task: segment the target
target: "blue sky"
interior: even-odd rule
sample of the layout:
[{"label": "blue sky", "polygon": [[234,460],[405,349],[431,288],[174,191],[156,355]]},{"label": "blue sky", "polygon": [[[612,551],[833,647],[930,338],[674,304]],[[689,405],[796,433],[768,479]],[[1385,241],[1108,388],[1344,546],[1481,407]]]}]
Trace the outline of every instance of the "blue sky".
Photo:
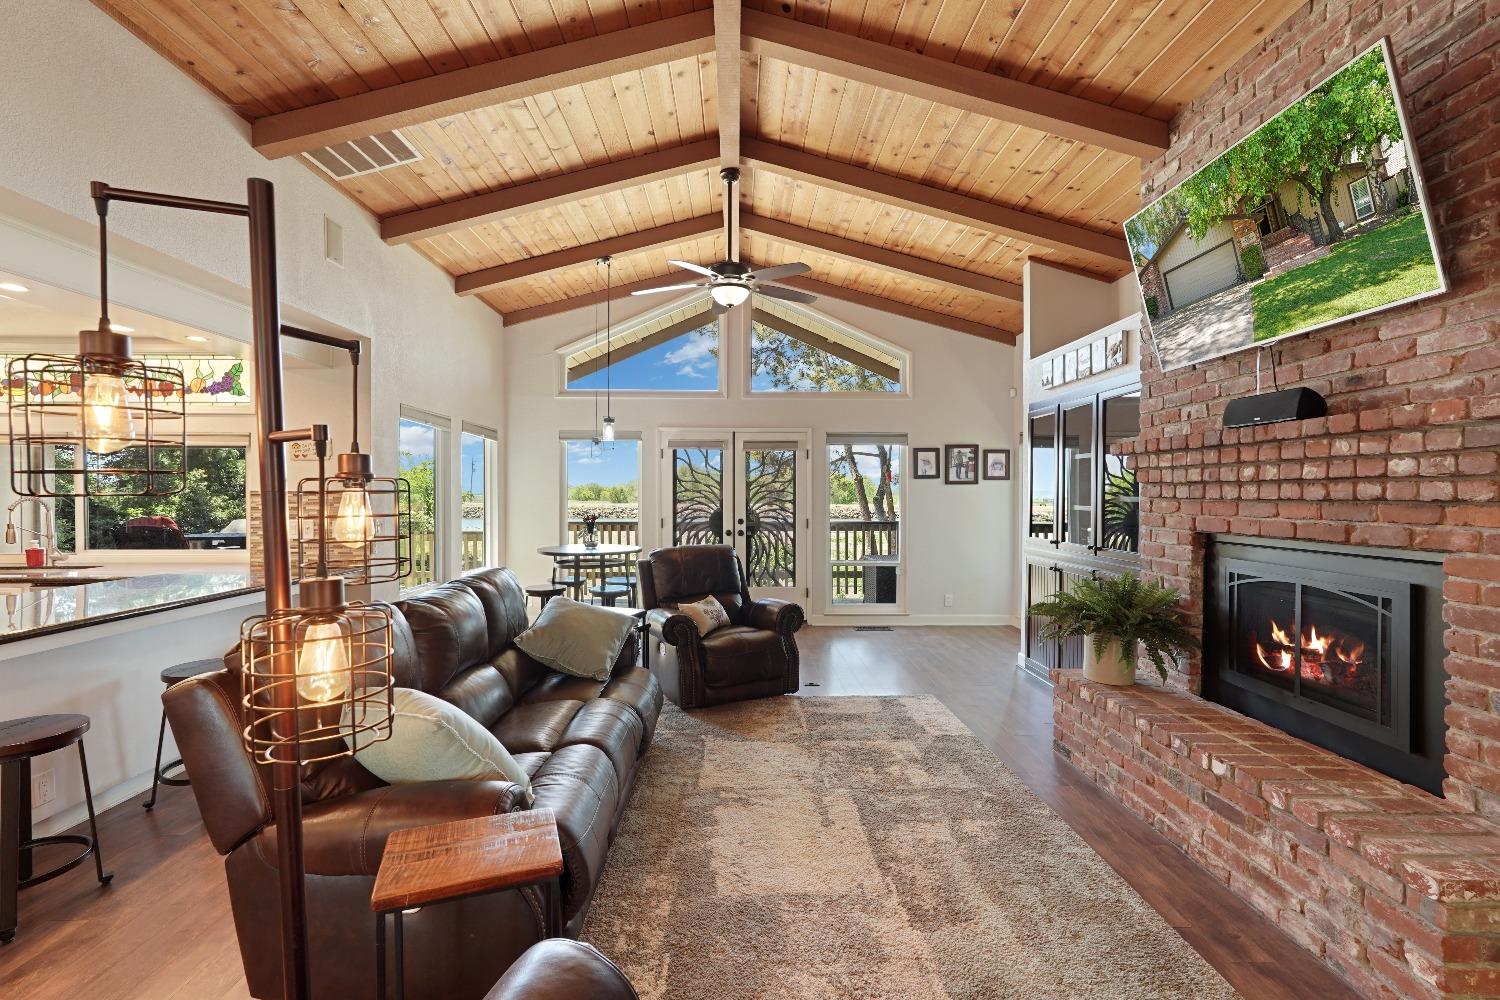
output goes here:
[{"label": "blue sky", "polygon": [[[609,377],[610,386],[615,389],[660,390],[714,390],[718,388],[717,330],[713,325],[685,334],[614,364]],[[606,389],[606,373],[601,370],[569,382],[569,389]]]},{"label": "blue sky", "polygon": [[595,483],[606,485],[620,485],[637,482],[639,478],[639,440],[624,440],[596,445],[585,441],[567,441],[568,485]]}]

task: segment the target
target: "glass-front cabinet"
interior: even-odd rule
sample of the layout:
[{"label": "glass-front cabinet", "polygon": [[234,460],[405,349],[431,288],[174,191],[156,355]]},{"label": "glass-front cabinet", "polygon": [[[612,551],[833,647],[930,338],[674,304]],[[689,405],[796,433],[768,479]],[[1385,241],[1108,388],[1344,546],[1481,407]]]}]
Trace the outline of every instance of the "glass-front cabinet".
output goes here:
[{"label": "glass-front cabinet", "polygon": [[[1140,428],[1140,387],[1135,381],[1094,386],[1033,404],[1028,410],[1029,510],[1025,557],[1028,599],[1032,604],[1066,588],[1078,579],[1120,573],[1137,567],[1139,538],[1139,494],[1133,445]],[[1040,621],[1028,616],[1024,636],[1028,667],[1039,672],[1055,667],[1081,667],[1083,646],[1081,639],[1063,644],[1040,639]]]}]

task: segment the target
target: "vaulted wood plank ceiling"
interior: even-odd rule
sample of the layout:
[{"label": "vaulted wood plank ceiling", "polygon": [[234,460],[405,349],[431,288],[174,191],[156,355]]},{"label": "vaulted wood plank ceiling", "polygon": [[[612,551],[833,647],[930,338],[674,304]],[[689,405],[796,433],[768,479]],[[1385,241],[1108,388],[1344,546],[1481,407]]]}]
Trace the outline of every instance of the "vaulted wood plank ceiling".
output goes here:
[{"label": "vaulted wood plank ceiling", "polygon": [[1110,280],[1129,272],[1120,225],[1138,206],[1139,158],[1165,145],[1165,122],[1301,4],[1295,0],[951,0],[915,3],[625,0],[95,0],[109,13],[254,123],[252,141],[268,155],[287,155],[398,125],[421,159],[335,184],[381,220],[389,243],[409,243],[515,324],[599,300],[600,273],[590,258],[613,249],[617,283],[632,288],[680,274],[670,257],[707,264],[724,257],[718,166],[741,165],[742,258],[758,266],[802,260],[814,268],[803,286],[1002,339],[1019,330],[1021,267],[1034,257]]}]

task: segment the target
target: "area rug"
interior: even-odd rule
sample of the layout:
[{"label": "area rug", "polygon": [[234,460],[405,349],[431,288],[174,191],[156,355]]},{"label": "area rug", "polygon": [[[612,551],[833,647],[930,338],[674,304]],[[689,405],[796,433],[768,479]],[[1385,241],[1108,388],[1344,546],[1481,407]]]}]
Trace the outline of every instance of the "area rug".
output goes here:
[{"label": "area rug", "polygon": [[1097,998],[1111,1000],[1206,1000],[1237,997],[1235,991],[1073,831],[936,699],[921,697],[785,697],[687,713],[667,705],[581,935],[623,966],[644,1000],[925,1000],[929,998]]}]

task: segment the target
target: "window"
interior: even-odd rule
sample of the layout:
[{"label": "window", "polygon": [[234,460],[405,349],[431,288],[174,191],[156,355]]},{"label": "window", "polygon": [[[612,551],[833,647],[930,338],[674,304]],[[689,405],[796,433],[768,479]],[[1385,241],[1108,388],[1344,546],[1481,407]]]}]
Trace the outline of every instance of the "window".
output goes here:
[{"label": "window", "polygon": [[1030,495],[1029,538],[1050,542],[1055,539],[1057,530],[1056,522],[1057,464],[1056,442],[1057,418],[1054,410],[1033,416],[1030,421]]},{"label": "window", "polygon": [[496,432],[465,423],[461,435],[459,482],[462,526],[461,567],[464,572],[498,563],[498,498],[494,483],[498,448]]},{"label": "window", "polygon": [[607,343],[600,334],[563,348],[566,391],[584,391],[687,392],[717,391],[721,388],[720,361],[720,328],[718,318],[710,312],[707,300],[700,300],[614,332]]},{"label": "window", "polygon": [[578,541],[583,529],[585,517],[593,516],[600,541],[606,543],[637,544],[639,534],[640,440],[620,437],[613,443],[574,439],[565,441],[566,541]]},{"label": "window", "polygon": [[411,537],[409,545],[410,571],[400,582],[402,590],[437,582],[442,571],[443,517],[443,473],[441,456],[446,435],[446,421],[404,409],[399,424],[399,475],[409,482],[412,503]]},{"label": "window", "polygon": [[[248,440],[240,437],[218,441],[203,438],[187,446],[185,458],[187,477],[183,493],[165,497],[97,497],[70,503],[59,498],[54,504],[58,548],[62,551],[123,550],[246,549],[246,468]],[[67,466],[73,448],[58,449],[59,466]],[[119,453],[125,463],[145,461],[127,457],[132,448]],[[175,465],[175,454],[167,459]]]},{"label": "window", "polygon": [[1134,439],[1139,431],[1139,389],[1124,394],[1104,399],[1102,405],[1102,450],[1103,474],[1100,512],[1101,524],[1100,544],[1107,549],[1129,552],[1137,551],[1139,528],[1139,491],[1133,457],[1116,453],[1117,446]]},{"label": "window", "polygon": [[1356,220],[1363,220],[1375,214],[1375,208],[1370,178],[1362,177],[1350,183],[1349,188],[1351,200]]},{"label": "window", "polygon": [[1065,504],[1062,521],[1062,541],[1087,546],[1093,544],[1093,425],[1094,411],[1093,400],[1063,409],[1062,436],[1063,481],[1062,490]]},{"label": "window", "polygon": [[900,535],[902,473],[905,448],[904,439],[870,436],[829,436],[827,451],[829,495],[829,521],[831,592],[833,605],[898,605],[901,558]]},{"label": "window", "polygon": [[896,350],[883,347],[865,337],[822,318],[757,296],[752,314],[750,389],[756,393],[791,392],[847,392],[892,393],[902,391],[903,361]]}]

